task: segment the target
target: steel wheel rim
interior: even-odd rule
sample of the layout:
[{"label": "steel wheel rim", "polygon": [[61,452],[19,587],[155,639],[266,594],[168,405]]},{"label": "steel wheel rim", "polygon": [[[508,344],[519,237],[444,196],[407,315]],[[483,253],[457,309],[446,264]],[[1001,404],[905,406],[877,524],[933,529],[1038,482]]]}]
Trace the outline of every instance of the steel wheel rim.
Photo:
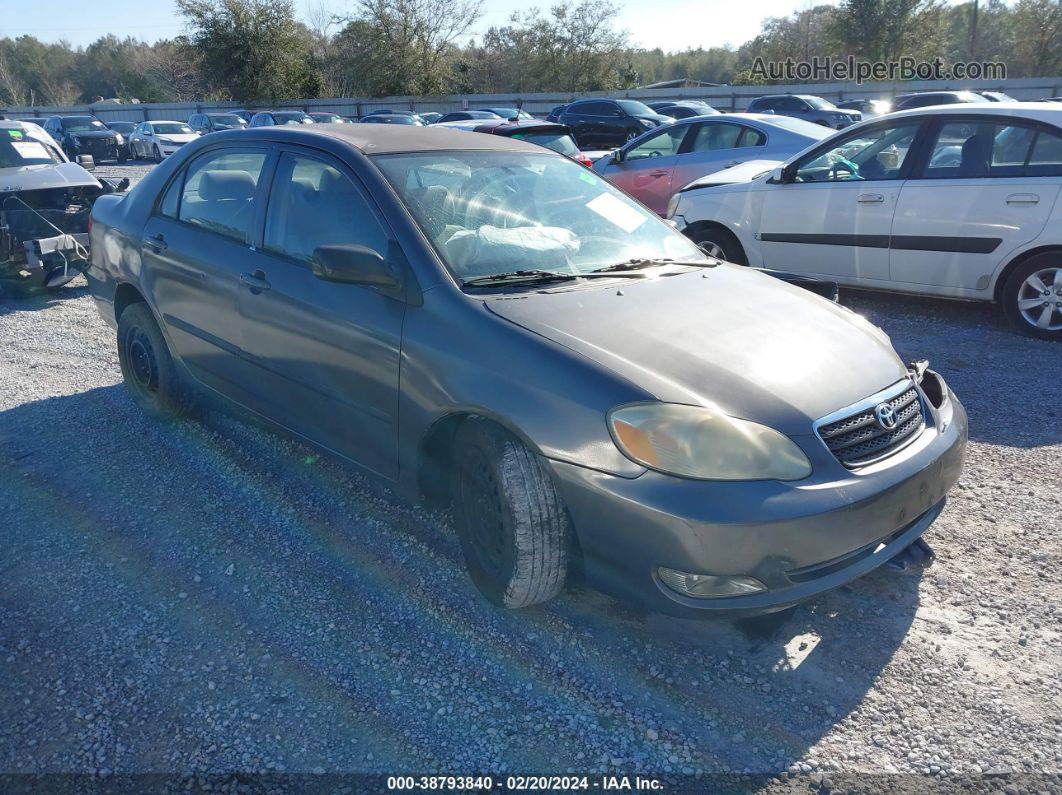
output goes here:
[{"label": "steel wheel rim", "polygon": [[128,336],[126,346],[126,357],[129,364],[130,383],[137,392],[145,397],[152,398],[158,393],[158,364],[150,341],[146,334],[139,328],[133,328]]},{"label": "steel wheel rim", "polygon": [[504,558],[504,544],[505,534],[503,516],[497,499],[498,485],[493,468],[482,451],[473,447],[466,454],[461,474],[462,509],[466,526],[470,532],[470,540],[480,564],[490,575],[495,576],[501,572]]},{"label": "steel wheel rim", "polygon": [[1017,307],[1022,317],[1030,326],[1045,331],[1062,331],[1062,265],[1042,269],[1033,273],[1025,279],[1019,289],[1017,297]]}]

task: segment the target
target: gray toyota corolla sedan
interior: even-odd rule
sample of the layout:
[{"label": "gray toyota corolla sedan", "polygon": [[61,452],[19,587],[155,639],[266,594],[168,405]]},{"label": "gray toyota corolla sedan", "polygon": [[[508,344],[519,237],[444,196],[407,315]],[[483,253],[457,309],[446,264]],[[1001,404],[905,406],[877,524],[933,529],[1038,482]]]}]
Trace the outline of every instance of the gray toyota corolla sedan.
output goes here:
[{"label": "gray toyota corolla sedan", "polygon": [[965,410],[934,371],[900,361],[883,332],[843,307],[753,270],[711,260],[664,222],[593,173],[566,157],[512,138],[412,127],[317,125],[218,133],[198,139],[158,166],[124,197],[101,196],[93,210],[90,287],[104,318],[117,329],[118,354],[129,393],[144,410],[163,419],[184,414],[206,396],[219,397],[388,481],[400,492],[450,505],[471,578],[488,598],[507,607],[525,606],[554,597],[577,566],[601,589],[677,615],[749,614],[782,608],[863,575],[907,547],[933,523],[962,467],[966,436]]}]

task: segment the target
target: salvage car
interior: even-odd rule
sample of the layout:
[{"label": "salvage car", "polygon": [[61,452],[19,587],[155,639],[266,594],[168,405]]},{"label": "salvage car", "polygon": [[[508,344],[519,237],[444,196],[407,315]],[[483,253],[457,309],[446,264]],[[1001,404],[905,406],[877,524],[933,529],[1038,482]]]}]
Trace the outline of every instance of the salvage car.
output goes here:
[{"label": "salvage car", "polygon": [[686,234],[707,250],[730,261],[796,272],[854,287],[996,303],[1021,333],[1045,339],[1062,339],[1062,109],[1047,103],[986,103],[979,105],[956,104],[896,112],[838,134],[782,163],[766,161],[744,173],[746,180],[723,185],[695,181],[674,196],[667,213]]},{"label": "salvage car", "polygon": [[811,95],[778,94],[761,96],[752,100],[747,107],[748,113],[770,113],[789,116],[834,129],[843,129],[863,119],[859,110],[843,109],[820,97]]},{"label": "salvage car", "polygon": [[88,264],[88,221],[92,202],[101,195],[123,189],[129,184],[98,180],[80,165],[69,161],[52,139],[38,125],[0,120],[0,294],[25,294],[41,288],[56,288],[74,279]]},{"label": "salvage car", "polygon": [[127,158],[126,140],[122,134],[110,129],[94,116],[80,115],[82,116],[52,116],[44,124],[44,128],[60,146],[69,160],[76,160],[78,156],[85,155],[91,156],[96,163],[109,160],[124,164]]},{"label": "salvage car", "polygon": [[647,131],[675,121],[671,117],[658,113],[639,101],[624,99],[582,99],[567,105],[555,120],[572,129],[578,145],[584,149],[595,147],[616,147],[635,139]]},{"label": "salvage car", "polygon": [[184,122],[159,120],[141,122],[135,129],[129,140],[129,148],[130,156],[135,159],[150,158],[158,163],[201,134]]},{"label": "salvage car", "polygon": [[104,319],[114,328],[123,378],[133,402],[157,419],[182,416],[207,399],[235,406],[378,477],[402,493],[450,506],[471,580],[495,604],[521,608],[556,596],[576,568],[601,589],[663,611],[689,616],[767,612],[791,605],[863,575],[908,548],[934,522],[961,470],[967,430],[964,409],[940,376],[921,363],[903,364],[884,333],[848,309],[755,271],[710,259],[663,220],[584,167],[555,152],[514,138],[412,126],[319,125],[266,128],[201,137],[154,169],[125,198],[101,197],[93,211],[90,289]]},{"label": "salvage car", "polygon": [[594,170],[661,215],[665,214],[672,193],[702,176],[736,166],[750,159],[784,159],[831,135],[831,131],[819,125],[796,119],[771,115],[735,113],[688,118],[643,134],[606,157],[599,158],[594,164]]}]

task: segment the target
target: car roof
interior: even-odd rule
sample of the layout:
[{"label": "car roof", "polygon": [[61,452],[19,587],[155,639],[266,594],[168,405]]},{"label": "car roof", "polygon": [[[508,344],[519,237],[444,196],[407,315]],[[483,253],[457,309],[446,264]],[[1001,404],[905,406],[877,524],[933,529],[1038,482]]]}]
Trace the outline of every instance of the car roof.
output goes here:
[{"label": "car roof", "polygon": [[247,141],[248,135],[292,142],[310,142],[318,136],[339,140],[368,155],[456,150],[490,150],[541,153],[541,147],[505,136],[495,135],[469,135],[466,131],[442,129],[435,126],[354,124],[356,125],[312,125],[278,128],[267,127],[244,131],[223,131],[217,135],[234,134],[233,140]]},{"label": "car roof", "polygon": [[1013,101],[1015,102],[993,102],[986,100],[984,102],[955,104],[898,110],[888,115],[890,119],[900,116],[925,115],[946,115],[976,113],[980,115],[1016,116],[1024,118],[1037,120],[1057,126],[1062,126],[1062,106],[1054,107],[1046,103]]}]

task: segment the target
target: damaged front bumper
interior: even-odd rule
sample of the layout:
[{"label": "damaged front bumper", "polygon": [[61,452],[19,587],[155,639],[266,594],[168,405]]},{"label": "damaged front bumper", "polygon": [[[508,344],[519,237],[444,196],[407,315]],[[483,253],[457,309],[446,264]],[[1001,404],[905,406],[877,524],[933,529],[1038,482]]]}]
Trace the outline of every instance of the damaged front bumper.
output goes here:
[{"label": "damaged front bumper", "polygon": [[0,282],[5,288],[20,291],[55,288],[66,284],[87,268],[89,264],[88,246],[90,237],[87,232],[57,234],[53,236],[16,241],[9,234],[7,241],[0,242]]}]

